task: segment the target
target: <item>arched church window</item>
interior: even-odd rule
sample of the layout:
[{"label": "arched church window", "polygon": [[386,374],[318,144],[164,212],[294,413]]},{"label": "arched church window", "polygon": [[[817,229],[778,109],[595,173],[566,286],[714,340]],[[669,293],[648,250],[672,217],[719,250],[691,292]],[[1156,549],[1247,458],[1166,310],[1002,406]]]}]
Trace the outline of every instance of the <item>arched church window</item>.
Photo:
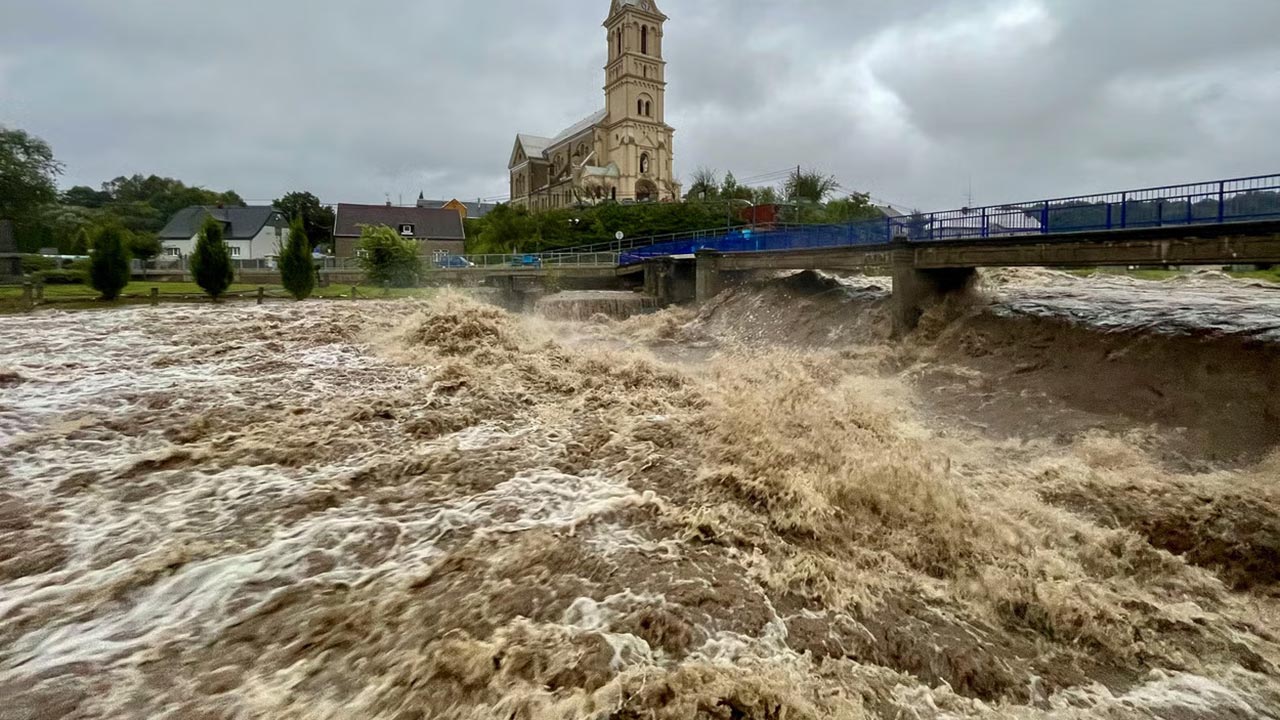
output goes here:
[{"label": "arched church window", "polygon": [[617,52],[619,56],[623,54],[623,34],[622,30],[618,30],[616,34],[617,42]]},{"label": "arched church window", "polygon": [[649,163],[650,165],[649,157],[647,153],[643,153],[640,157],[640,172],[643,174],[649,172]]},{"label": "arched church window", "polygon": [[644,101],[637,99],[637,115],[644,115]]},{"label": "arched church window", "polygon": [[651,104],[649,101],[645,101],[644,106],[644,112],[643,114],[647,117],[652,117],[652,113]]},{"label": "arched church window", "polygon": [[648,27],[643,25],[641,33],[641,50],[642,54],[648,54]]}]

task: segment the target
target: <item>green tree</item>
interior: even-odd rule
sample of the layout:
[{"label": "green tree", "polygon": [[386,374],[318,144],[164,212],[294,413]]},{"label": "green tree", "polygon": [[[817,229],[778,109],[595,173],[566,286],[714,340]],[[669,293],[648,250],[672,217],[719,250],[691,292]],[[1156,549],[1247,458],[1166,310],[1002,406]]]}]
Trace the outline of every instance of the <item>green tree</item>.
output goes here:
[{"label": "green tree", "polygon": [[0,218],[22,220],[42,205],[54,202],[57,198],[56,179],[62,172],[63,166],[55,160],[52,150],[46,142],[21,130],[0,127]]},{"label": "green tree", "polygon": [[514,208],[506,204],[498,206],[485,216],[483,229],[473,244],[472,252],[480,254],[493,254],[514,252],[522,243],[526,243],[535,233],[537,221],[525,208]]},{"label": "green tree", "polygon": [[101,211],[109,217],[116,219],[133,232],[158,232],[177,211],[193,206],[243,206],[244,202],[235,191],[218,192],[196,187],[191,187],[176,179],[137,174],[129,177],[119,177],[102,185],[102,189],[99,194],[84,193],[85,188],[74,188],[63,198],[92,203],[100,203]]},{"label": "green tree", "polygon": [[198,285],[216,302],[227,290],[234,279],[234,271],[229,251],[224,241],[223,225],[209,216],[201,229],[190,262],[190,271]]},{"label": "green tree", "polygon": [[312,247],[308,238],[304,218],[298,214],[291,222],[288,238],[280,253],[279,261],[282,283],[287,291],[297,300],[304,300],[312,294],[315,285],[316,271],[311,255]]},{"label": "green tree", "polygon": [[762,187],[752,188],[752,202],[757,205],[776,204],[780,203],[781,199],[774,187],[768,186]]},{"label": "green tree", "polygon": [[63,193],[60,199],[62,205],[92,209],[100,209],[112,201],[112,197],[108,192],[101,190],[95,190],[86,186],[75,186]]},{"label": "green tree", "polygon": [[831,176],[825,176],[818,172],[805,172],[798,169],[789,176],[785,186],[785,195],[789,201],[806,201],[814,203],[821,203],[839,188],[839,183]]},{"label": "green tree", "polygon": [[752,201],[756,192],[749,186],[739,184],[733,174],[730,172],[726,174],[720,189],[720,196],[724,199],[731,199]]},{"label": "green tree", "polygon": [[872,203],[868,194],[855,193],[846,198],[830,201],[826,206],[823,221],[832,224],[856,222],[879,219],[883,219],[883,215]]},{"label": "green tree", "polygon": [[139,233],[132,236],[129,246],[132,256],[142,262],[145,269],[148,264],[163,252],[163,245],[156,235],[148,233]]},{"label": "green tree", "polygon": [[92,242],[88,228],[83,226],[78,229],[71,245],[69,254],[79,256],[88,255]]},{"label": "green tree", "polygon": [[30,245],[40,247],[57,247],[61,253],[80,254],[72,252],[81,230],[86,229],[91,231],[108,223],[100,211],[54,203],[43,206],[38,211],[29,215],[29,221],[26,226],[25,239]]},{"label": "green tree", "polygon": [[415,287],[421,272],[421,262],[419,257],[417,244],[413,239],[403,238],[391,228],[386,226],[363,226],[361,232],[361,237],[358,246],[360,262],[369,281],[379,285],[386,284],[396,287]]},{"label": "green tree", "polygon": [[691,200],[707,200],[714,199],[718,196],[720,183],[716,171],[705,167],[700,167],[694,173],[685,198]]},{"label": "green tree", "polygon": [[91,286],[101,294],[102,299],[110,301],[116,299],[130,280],[130,264],[127,231],[117,225],[112,224],[101,229],[94,240],[91,255],[89,278]]},{"label": "green tree", "polygon": [[292,221],[300,217],[305,223],[306,237],[312,242],[312,248],[331,243],[335,220],[334,209],[322,205],[318,197],[309,192],[291,192],[274,201],[273,205]]}]

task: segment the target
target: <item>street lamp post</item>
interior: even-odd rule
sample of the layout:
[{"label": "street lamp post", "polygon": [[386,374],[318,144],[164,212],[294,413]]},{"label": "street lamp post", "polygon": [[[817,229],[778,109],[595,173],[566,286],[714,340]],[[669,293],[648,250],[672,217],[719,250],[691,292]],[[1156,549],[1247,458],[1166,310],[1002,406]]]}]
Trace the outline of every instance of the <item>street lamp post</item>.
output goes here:
[{"label": "street lamp post", "polygon": [[739,198],[726,198],[727,207],[730,212],[729,216],[728,227],[731,228],[731,211],[733,202],[740,202],[745,204],[752,209],[751,220],[750,224],[753,231],[754,230],[755,222],[755,211],[756,205],[751,201]]}]

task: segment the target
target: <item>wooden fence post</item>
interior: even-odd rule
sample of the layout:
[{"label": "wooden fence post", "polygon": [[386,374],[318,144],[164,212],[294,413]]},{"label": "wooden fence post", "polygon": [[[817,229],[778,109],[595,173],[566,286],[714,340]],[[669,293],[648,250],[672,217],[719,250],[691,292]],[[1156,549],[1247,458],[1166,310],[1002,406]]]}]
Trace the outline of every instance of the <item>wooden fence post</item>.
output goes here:
[{"label": "wooden fence post", "polygon": [[354,299],[353,300],[357,298],[357,287],[358,286],[354,285],[351,288],[351,299]]},{"label": "wooden fence post", "polygon": [[153,306],[159,306],[159,288],[153,286],[150,290],[150,304]]},{"label": "wooden fence post", "polygon": [[43,302],[45,287],[43,282],[37,280],[34,285],[34,302],[39,303]]},{"label": "wooden fence post", "polygon": [[22,305],[25,311],[32,309],[34,304],[33,295],[33,285],[29,282],[25,282],[22,287]]},{"label": "wooden fence post", "polygon": [[256,304],[261,306],[264,302],[265,296],[265,287],[259,286],[257,290],[257,295]]}]

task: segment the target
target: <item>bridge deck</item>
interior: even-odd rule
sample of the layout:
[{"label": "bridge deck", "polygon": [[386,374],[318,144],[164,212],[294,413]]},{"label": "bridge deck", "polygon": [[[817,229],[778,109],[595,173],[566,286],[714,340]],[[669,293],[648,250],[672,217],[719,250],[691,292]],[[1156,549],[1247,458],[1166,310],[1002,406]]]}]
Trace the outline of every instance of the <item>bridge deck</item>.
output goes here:
[{"label": "bridge deck", "polygon": [[804,269],[853,270],[892,265],[895,252],[910,251],[913,266],[921,270],[961,267],[1042,266],[1053,267],[1093,267],[1103,265],[1170,265],[1280,263],[1280,220],[1271,221],[1053,234],[1024,235],[925,242],[889,243],[835,247],[753,251],[724,253],[719,262],[721,270]]}]

